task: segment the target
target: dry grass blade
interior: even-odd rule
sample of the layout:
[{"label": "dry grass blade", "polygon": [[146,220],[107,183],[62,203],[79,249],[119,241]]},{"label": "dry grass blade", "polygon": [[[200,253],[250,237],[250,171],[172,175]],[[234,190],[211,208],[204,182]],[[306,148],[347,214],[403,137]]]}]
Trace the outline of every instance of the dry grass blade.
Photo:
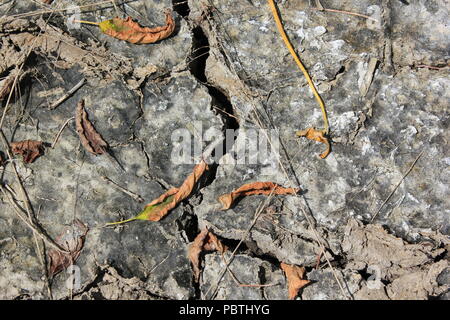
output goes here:
[{"label": "dry grass blade", "polygon": [[[69,6],[69,7],[61,9],[39,10],[18,14],[10,16],[16,18],[21,18],[51,13],[51,14],[61,12],[73,11],[74,9],[73,7]],[[111,0],[105,0],[107,1],[102,1],[85,5],[78,6],[77,9],[83,9],[92,7],[92,8],[105,5],[107,4],[111,4]],[[140,0],[128,0],[127,3],[139,1]],[[120,5],[126,2],[125,1],[119,4]],[[99,8],[101,9],[105,9],[108,7],[103,7],[105,8]]]},{"label": "dry grass blade", "polygon": [[314,10],[325,11],[329,12],[346,14],[361,17],[370,20],[378,22],[378,20],[369,16],[363,14],[347,11],[343,10],[331,9],[320,7],[322,8],[311,8]]},{"label": "dry grass blade", "polygon": [[139,195],[117,184],[117,183],[105,176],[101,176],[102,179],[110,185],[128,195],[138,202],[144,202],[144,199]]},{"label": "dry grass blade", "polygon": [[422,150],[413,162],[407,171],[402,177],[388,196],[373,216],[370,222],[373,222],[384,206],[389,200],[401,184],[407,176],[412,170],[417,162],[423,154],[425,152]]},{"label": "dry grass blade", "polygon": [[24,214],[27,214],[26,210],[19,206],[17,202],[6,188],[0,184],[0,190],[5,197],[13,208],[16,214],[33,232],[48,244],[52,247],[61,252],[66,252],[66,250],[60,246],[44,232],[33,222],[28,219]]},{"label": "dry grass blade", "polygon": [[[244,233],[241,239],[233,251],[230,257],[226,262],[224,261],[225,265],[216,280],[214,284],[209,287],[204,296],[208,299],[212,299],[216,294],[219,287],[219,284],[223,277],[229,266],[233,260],[237,251],[246,239],[250,233],[252,229],[258,220],[261,214],[271,199],[273,195],[271,192],[265,201],[261,202],[257,209],[253,220],[247,229]],[[207,295],[212,291],[210,296]]]},{"label": "dry grass blade", "polygon": [[68,119],[67,119],[61,127],[54,139],[53,144],[52,142],[51,148],[54,149],[63,131],[70,121],[74,120],[75,118],[73,117]]}]

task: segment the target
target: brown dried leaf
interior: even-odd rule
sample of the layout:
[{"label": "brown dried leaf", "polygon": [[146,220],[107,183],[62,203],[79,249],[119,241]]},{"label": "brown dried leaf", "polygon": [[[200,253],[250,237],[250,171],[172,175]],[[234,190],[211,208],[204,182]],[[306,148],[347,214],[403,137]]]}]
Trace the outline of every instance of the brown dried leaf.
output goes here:
[{"label": "brown dried leaf", "polygon": [[230,193],[220,196],[219,199],[223,206],[222,210],[226,210],[230,208],[238,197],[252,195],[256,195],[263,194],[268,195],[272,193],[280,195],[283,194],[296,194],[301,189],[291,188],[286,188],[282,187],[275,183],[271,182],[254,182],[252,183],[244,184],[244,185]]},{"label": "brown dried leaf", "polygon": [[191,262],[193,268],[194,278],[197,283],[199,281],[200,273],[201,273],[200,266],[201,264],[200,259],[200,255],[203,250],[203,245],[207,236],[209,231],[206,228],[200,232],[194,240],[192,244],[190,246],[188,250],[188,257]]},{"label": "brown dried leaf", "polygon": [[208,167],[205,161],[203,160],[194,167],[193,171],[185,180],[182,185],[178,188],[173,188],[169,190],[158,198],[147,204],[145,208],[154,206],[161,203],[170,196],[174,195],[172,201],[163,207],[162,205],[160,210],[152,210],[150,214],[147,215],[146,220],[153,221],[158,221],[166,215],[182,201],[188,197],[192,192],[197,182],[203,174],[207,169]]},{"label": "brown dried leaf", "polygon": [[79,256],[84,245],[85,237],[88,231],[88,227],[76,218],[73,222],[71,227],[66,229],[58,238],[56,241],[63,248],[71,253],[64,253],[55,249],[48,250],[48,256],[49,268],[48,272],[50,277],[54,276],[71,265],[75,263],[75,262]]},{"label": "brown dried leaf", "polygon": [[105,34],[118,39],[127,41],[136,44],[147,44],[156,42],[164,39],[170,36],[173,32],[175,28],[175,23],[170,10],[165,12],[166,18],[166,25],[153,28],[145,27],[141,27],[138,23],[133,21],[131,17],[127,17],[126,19],[116,18],[104,21],[99,24],[101,31]]},{"label": "brown dried leaf", "polygon": [[197,182],[203,174],[208,168],[207,163],[203,160],[195,166],[192,173],[190,174],[179,188],[171,188],[159,197],[148,204],[144,208],[144,210],[134,217],[123,221],[108,223],[108,225],[113,225],[127,222],[135,220],[140,220],[159,221],[165,216],[182,201],[188,197],[192,192]]},{"label": "brown dried leaf", "polygon": [[227,249],[227,247],[223,245],[216,235],[215,236],[212,232],[208,232],[208,234],[206,238],[206,240],[203,247],[204,251],[217,251],[220,253],[224,253]]},{"label": "brown dried leaf", "polygon": [[201,265],[200,256],[202,252],[209,251],[217,251],[223,254],[227,249],[227,247],[223,245],[217,237],[211,232],[206,228],[199,233],[190,246],[188,250],[188,257],[191,262],[193,267],[194,277],[195,281],[198,282],[200,277],[201,271]]},{"label": "brown dried leaf", "polygon": [[310,281],[304,279],[306,271],[304,267],[300,267],[298,266],[281,263],[281,268],[285,273],[287,278],[288,286],[288,295],[290,300],[295,299],[301,289],[310,283]]},{"label": "brown dried leaf", "polygon": [[77,106],[75,118],[76,126],[76,130],[83,146],[87,151],[95,155],[99,155],[103,154],[107,152],[108,145],[103,139],[89,120],[86,112],[84,108],[84,100],[80,100]]},{"label": "brown dried leaf", "polygon": [[23,140],[25,141],[13,142],[10,144],[11,148],[11,151],[15,154],[21,154],[23,157],[23,161],[26,163],[33,163],[36,158],[44,153],[44,145],[42,141],[30,140]]},{"label": "brown dried leaf", "polygon": [[331,146],[328,138],[324,135],[323,131],[317,130],[313,128],[309,128],[305,130],[296,131],[296,135],[301,137],[305,137],[308,139],[317,141],[325,144],[327,148],[319,157],[323,159],[326,158],[331,151]]}]

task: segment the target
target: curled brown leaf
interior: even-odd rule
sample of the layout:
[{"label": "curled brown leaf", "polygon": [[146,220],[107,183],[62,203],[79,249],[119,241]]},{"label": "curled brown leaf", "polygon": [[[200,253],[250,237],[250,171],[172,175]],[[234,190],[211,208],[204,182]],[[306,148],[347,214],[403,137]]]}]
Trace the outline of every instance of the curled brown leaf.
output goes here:
[{"label": "curled brown leaf", "polygon": [[197,283],[200,277],[201,271],[201,264],[200,257],[202,252],[209,251],[217,251],[223,254],[227,249],[213,233],[206,228],[200,232],[189,247],[188,252],[188,257],[192,264],[194,274],[194,278]]},{"label": "curled brown leaf", "polygon": [[44,153],[44,145],[42,141],[30,140],[23,140],[25,141],[13,142],[10,144],[11,148],[11,151],[15,154],[19,154],[23,156],[23,161],[26,163],[30,163],[34,162],[35,159]]},{"label": "curled brown leaf", "polygon": [[[158,221],[166,215],[182,201],[188,197],[192,192],[196,184],[208,167],[205,161],[203,160],[194,167],[193,171],[185,180],[182,185],[178,188],[172,188],[158,198],[154,200],[145,206],[145,208],[150,207],[155,208],[150,212],[146,218],[146,220],[153,221]],[[155,207],[156,205],[164,202],[169,196],[173,196],[172,200],[168,204],[156,209]]]},{"label": "curled brown leaf", "polygon": [[146,205],[143,210],[137,216],[123,221],[109,223],[106,225],[114,225],[128,222],[138,220],[159,221],[164,217],[174,208],[191,194],[196,184],[205,171],[208,169],[207,163],[203,160],[194,167],[193,171],[185,180],[179,188],[171,188],[159,197]]},{"label": "curled brown leaf", "polygon": [[295,194],[300,191],[300,189],[292,188],[285,188],[275,183],[271,182],[254,182],[252,183],[244,184],[239,188],[231,192],[232,193],[225,194],[219,197],[219,201],[223,204],[222,210],[226,210],[230,208],[233,204],[237,198],[244,196],[253,195],[258,195],[263,194],[268,195],[272,193],[280,195],[285,194]]},{"label": "curled brown leaf", "polygon": [[88,227],[82,223],[79,219],[75,219],[73,222],[71,227],[66,229],[58,238],[56,241],[63,248],[71,253],[64,253],[55,249],[48,250],[48,254],[47,252],[49,265],[48,270],[49,277],[54,277],[58,273],[67,268],[75,262],[79,256],[84,245],[85,237],[88,231]]},{"label": "curled brown leaf", "polygon": [[175,29],[175,23],[171,11],[167,10],[165,13],[166,17],[166,25],[152,28],[146,27],[142,27],[136,22],[130,17],[125,18],[127,19],[115,18],[98,23],[101,31],[105,34],[118,39],[127,41],[134,44],[147,44],[156,42],[164,39],[170,36]]},{"label": "curled brown leaf", "polygon": [[326,158],[331,151],[331,146],[329,140],[327,136],[325,136],[324,132],[320,130],[316,130],[315,128],[309,128],[305,130],[300,130],[296,132],[296,135],[300,137],[305,137],[308,139],[317,141],[325,144],[327,149],[321,154],[320,153],[320,158],[324,159],[325,158]]},{"label": "curled brown leaf", "polygon": [[281,268],[285,273],[287,279],[288,285],[288,293],[289,299],[293,300],[298,294],[301,289],[310,283],[310,281],[305,279],[304,280],[306,271],[304,267],[303,267],[281,263]]},{"label": "curled brown leaf", "polygon": [[107,152],[108,144],[103,139],[92,124],[88,119],[87,113],[84,107],[84,100],[80,100],[77,106],[75,118],[76,130],[80,139],[81,143],[86,150],[91,153],[95,155],[99,155],[103,154]]}]

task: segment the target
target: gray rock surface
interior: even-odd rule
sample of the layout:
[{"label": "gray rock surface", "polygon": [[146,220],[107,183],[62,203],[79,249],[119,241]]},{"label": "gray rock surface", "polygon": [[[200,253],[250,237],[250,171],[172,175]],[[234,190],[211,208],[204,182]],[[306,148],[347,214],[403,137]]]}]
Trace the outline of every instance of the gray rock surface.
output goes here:
[{"label": "gray rock surface", "polygon": [[[106,36],[95,26],[68,29],[66,10],[31,16],[13,16],[41,9],[66,9],[72,2],[84,7],[86,1],[60,0],[48,7],[31,2],[0,3],[0,83],[24,64],[20,87],[9,102],[2,100],[0,112],[5,114],[1,129],[9,142],[32,139],[52,144],[62,125],[75,114],[76,103],[84,98],[90,120],[109,144],[113,158],[88,154],[81,145],[73,121],[69,121],[54,148],[47,146],[44,154],[31,164],[24,164],[18,155],[14,162],[39,224],[53,240],[77,217],[90,228],[77,263],[81,278],[80,287],[71,293],[67,288],[68,273],[62,271],[51,282],[51,292],[54,299],[204,299],[225,265],[220,254],[207,252],[201,257],[203,270],[200,282],[195,284],[188,255],[189,242],[206,226],[232,249],[245,237],[230,267],[219,284],[215,299],[287,299],[287,283],[280,262],[304,266],[312,283],[299,292],[300,299],[449,299],[449,151],[448,147],[449,57],[449,11],[445,0],[395,1],[379,0],[347,1],[321,0],[322,7],[360,13],[371,18],[313,9],[315,1],[279,1],[278,6],[286,30],[326,104],[331,129],[332,153],[324,160],[317,158],[325,146],[294,135],[296,130],[322,126],[322,115],[306,82],[282,42],[266,1],[199,0],[195,1],[134,1],[119,5],[119,15],[130,15],[146,27],[164,24],[163,8],[173,8],[177,28],[170,38],[150,45],[135,45]],[[16,215],[7,197],[0,193],[0,299],[46,299],[50,297],[42,259],[43,244]],[[106,223],[134,217],[149,202],[171,187],[179,187],[201,157],[199,153],[187,155],[183,161],[174,161],[175,135],[185,129],[197,144],[207,131],[229,143],[222,154],[216,149],[216,161],[191,195],[160,222],[135,221],[118,227],[103,227]],[[248,182],[271,181],[287,187],[301,187],[299,195],[273,195],[252,225],[259,207],[269,197],[257,195],[240,198],[230,210],[222,210],[218,198]],[[24,206],[13,166],[8,161],[0,169],[0,182]],[[82,20],[102,21],[118,14],[110,4],[83,11]],[[84,78],[86,83],[55,109],[48,107]],[[143,204],[104,180],[103,176],[144,199]],[[266,129],[272,140],[268,158],[263,149],[255,147],[268,139],[260,129]],[[236,154],[253,149],[242,164],[234,160]],[[213,140],[210,135],[198,149],[201,153]],[[235,138],[227,136],[226,129],[237,129]],[[422,151],[408,176],[404,176]],[[117,170],[116,160],[125,170]],[[6,156],[3,142],[0,151]]]},{"label": "gray rock surface", "polygon": [[[215,298],[221,300],[237,299],[242,300],[277,299],[287,299],[287,293],[284,289],[287,284],[280,269],[276,270],[265,261],[245,255],[236,255],[232,263],[219,284]],[[221,271],[225,267],[223,258],[218,254],[206,255],[205,262],[205,267],[203,271],[202,282],[200,289],[202,294],[202,298],[209,298],[214,290]],[[226,255],[225,259],[229,259],[229,255]],[[257,287],[260,285],[267,285],[263,286]]]}]

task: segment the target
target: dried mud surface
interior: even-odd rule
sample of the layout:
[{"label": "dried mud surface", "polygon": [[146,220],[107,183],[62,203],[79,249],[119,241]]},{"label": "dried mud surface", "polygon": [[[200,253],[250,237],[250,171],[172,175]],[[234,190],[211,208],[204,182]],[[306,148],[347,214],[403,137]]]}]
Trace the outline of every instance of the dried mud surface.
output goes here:
[{"label": "dried mud surface", "polygon": [[[449,101],[449,6],[446,0],[396,1],[392,0],[320,1],[323,7],[360,13],[371,18],[315,9],[316,1],[277,1],[285,28],[326,104],[331,127],[332,152],[324,161],[318,157],[324,145],[294,136],[296,130],[322,126],[321,114],[309,87],[283,44],[266,1],[197,0],[181,1],[117,1],[120,15],[130,15],[146,27],[165,24],[163,10],[172,7],[177,29],[168,39],[149,45],[135,45],[103,35],[95,26],[67,27],[68,12],[62,10],[74,3],[82,7],[81,19],[98,22],[117,15],[113,5],[86,7],[91,1],[57,1],[46,5],[25,1],[1,1],[0,6],[0,100],[1,128],[8,142],[30,139],[47,142],[45,152],[32,163],[24,163],[19,155],[13,160],[17,173],[8,159],[4,143],[0,143],[0,239],[0,299],[288,299],[287,281],[279,263],[303,266],[311,283],[299,292],[298,299],[448,299],[450,286],[449,251],[449,207],[450,157],[448,145]],[[190,164],[173,162],[173,133],[185,129],[196,139],[213,131],[228,144],[224,155],[215,161],[190,197],[159,222],[137,221],[114,227],[103,227],[106,223],[134,217],[146,204],[174,186],[179,186],[191,172],[198,158]],[[21,181],[29,199],[34,220],[54,240],[78,218],[89,228],[76,264],[80,281],[76,290],[67,290],[68,272],[60,272],[49,284],[44,267],[49,247],[15,214],[13,202],[26,209],[17,176]],[[255,213],[268,196],[244,196],[230,210],[222,210],[218,197],[248,182],[267,181],[303,189],[299,195],[272,196],[254,223]],[[202,255],[202,275],[196,284],[188,255],[189,245],[205,226],[232,250],[243,240],[223,278],[224,261],[233,255],[209,252]],[[77,104],[82,98],[94,127],[108,143],[113,157],[95,156],[83,150],[73,120]],[[279,135],[279,156],[252,163],[233,163],[233,155],[258,142],[246,133],[262,129],[271,130]],[[82,87],[55,108],[51,105],[84,79]],[[105,177],[142,198],[145,203],[105,181]],[[66,120],[67,124],[54,147],[50,146]],[[1,91],[9,86],[14,87],[10,98]],[[236,130],[236,138],[226,136],[227,129]],[[255,148],[252,156],[258,158],[262,150]],[[123,165],[124,171],[118,170],[115,161]],[[37,10],[49,12],[27,16]]]}]

